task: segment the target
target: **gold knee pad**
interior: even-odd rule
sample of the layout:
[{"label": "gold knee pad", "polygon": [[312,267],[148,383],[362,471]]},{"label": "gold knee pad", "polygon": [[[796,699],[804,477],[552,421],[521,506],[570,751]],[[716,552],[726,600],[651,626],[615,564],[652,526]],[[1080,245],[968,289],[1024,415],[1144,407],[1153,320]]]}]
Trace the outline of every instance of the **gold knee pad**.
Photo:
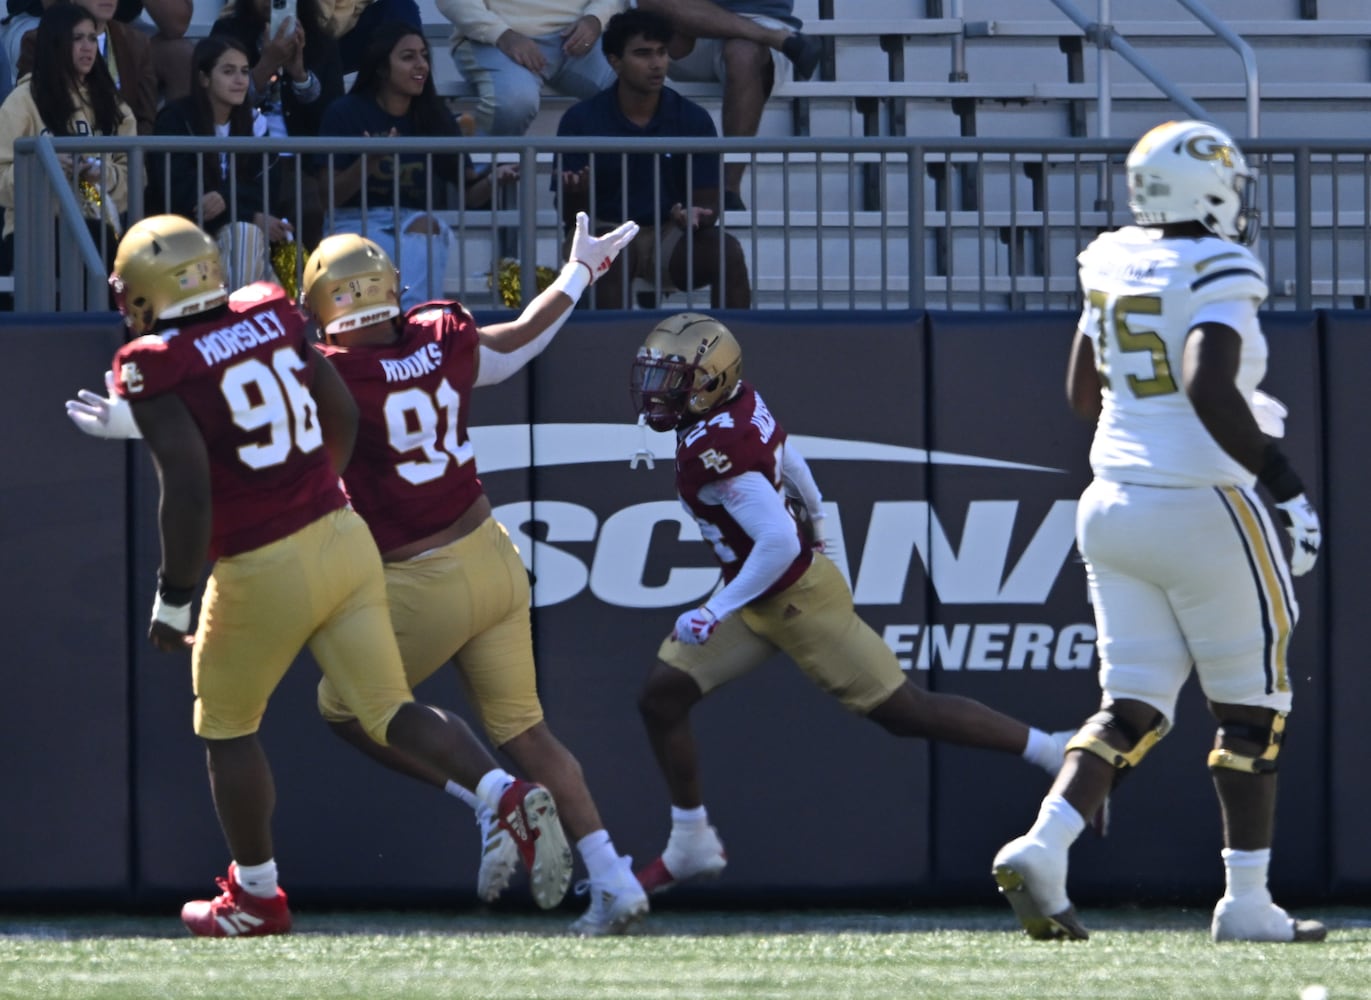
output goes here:
[{"label": "gold knee pad", "polygon": [[1219,732],[1220,743],[1228,734],[1258,743],[1265,741],[1266,745],[1262,752],[1256,755],[1245,754],[1223,746],[1211,750],[1208,756],[1209,769],[1230,769],[1246,773],[1263,774],[1273,773],[1278,769],[1277,760],[1283,741],[1286,717],[1286,713],[1275,712],[1269,728],[1221,721]]},{"label": "gold knee pad", "polygon": [[[1103,710],[1087,719],[1084,727],[1066,744],[1065,751],[1081,750],[1100,757],[1121,773],[1136,766],[1169,731],[1170,723],[1158,712],[1152,725],[1145,731],[1139,732],[1131,725],[1124,722],[1108,710]],[[1132,742],[1132,747],[1126,751],[1113,746],[1099,736],[1087,731],[1091,724],[1119,732]]]}]

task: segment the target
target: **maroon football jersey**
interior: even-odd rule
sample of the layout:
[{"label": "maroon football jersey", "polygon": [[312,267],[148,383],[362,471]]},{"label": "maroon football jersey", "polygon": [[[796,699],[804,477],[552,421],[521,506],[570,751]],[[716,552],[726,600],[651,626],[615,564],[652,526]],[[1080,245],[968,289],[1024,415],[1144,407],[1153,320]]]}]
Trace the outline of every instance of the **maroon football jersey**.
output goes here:
[{"label": "maroon football jersey", "polygon": [[482,494],[467,428],[471,392],[474,385],[479,336],[474,319],[456,303],[444,308],[429,304],[413,308],[405,317],[398,342],[387,345],[345,348],[319,345],[352,390],[360,411],[359,435],[353,457],[344,474],[344,484],[351,502],[369,526],[382,554],[432,534],[456,521]]},{"label": "maroon football jersey", "polygon": [[138,338],[122,347],[112,361],[117,393],[134,402],[172,392],[184,403],[200,430],[209,455],[213,512],[210,558],[239,554],[283,538],[346,503],[325,449],[315,401],[308,390],[314,378],[304,317],[279,287],[259,282],[231,295],[224,314]]},{"label": "maroon football jersey", "polygon": [[[732,400],[679,433],[676,457],[676,483],[680,498],[699,523],[705,541],[710,544],[727,583],[735,577],[754,546],[752,539],[722,505],[703,503],[699,493],[706,485],[749,472],[759,472],[780,491],[781,487],[780,455],[787,436],[754,389],[746,381]],[[772,586],[759,597],[778,593],[799,578],[812,562],[812,549],[803,543],[798,556]]]}]

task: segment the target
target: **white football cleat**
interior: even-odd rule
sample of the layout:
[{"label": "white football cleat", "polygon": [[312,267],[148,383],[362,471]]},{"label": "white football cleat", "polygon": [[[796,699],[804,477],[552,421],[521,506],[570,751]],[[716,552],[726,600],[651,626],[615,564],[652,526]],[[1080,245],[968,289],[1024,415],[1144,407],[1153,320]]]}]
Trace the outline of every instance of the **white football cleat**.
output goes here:
[{"label": "white football cleat", "polygon": [[628,934],[649,912],[648,896],[633,873],[630,857],[620,857],[611,877],[603,881],[589,880],[579,883],[576,888],[577,895],[590,893],[591,901],[587,912],[573,923],[570,929],[573,934],[586,937]]},{"label": "white football cleat", "polygon": [[1011,841],[999,850],[993,862],[992,874],[1002,893],[1029,936],[1037,940],[1086,940],[1089,936],[1065,893],[1066,859],[1064,855],[1058,856],[1042,843],[1023,836]]},{"label": "white football cleat", "polygon": [[662,855],[637,873],[637,879],[648,892],[655,894],[666,890],[682,881],[697,878],[717,878],[728,864],[723,845],[714,827],[706,826],[703,831],[687,836],[675,829],[670,833],[668,844]]},{"label": "white football cleat", "polygon": [[499,824],[493,812],[486,808],[481,808],[477,819],[482,838],[482,852],[478,876],[477,892],[480,899],[487,903],[494,903],[509,885],[520,863],[519,849],[508,831]]},{"label": "white football cleat", "polygon": [[1326,939],[1327,930],[1324,924],[1315,920],[1298,920],[1290,917],[1286,911],[1272,902],[1269,892],[1247,894],[1239,899],[1226,895],[1216,904],[1211,925],[1212,938],[1215,942],[1236,941],[1275,942],[1316,942]]}]

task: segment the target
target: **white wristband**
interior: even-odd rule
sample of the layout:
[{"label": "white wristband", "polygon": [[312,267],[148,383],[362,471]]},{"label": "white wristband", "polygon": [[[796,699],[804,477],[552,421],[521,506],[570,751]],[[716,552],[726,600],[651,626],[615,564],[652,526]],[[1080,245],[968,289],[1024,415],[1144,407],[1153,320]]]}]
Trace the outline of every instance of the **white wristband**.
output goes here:
[{"label": "white wristband", "polygon": [[571,260],[566,263],[556,279],[551,284],[549,288],[566,294],[576,303],[591,283],[592,276],[590,266],[578,260]]},{"label": "white wristband", "polygon": [[155,598],[152,617],[155,622],[160,622],[184,634],[189,634],[191,621],[191,604],[177,605],[165,604],[159,592]]}]

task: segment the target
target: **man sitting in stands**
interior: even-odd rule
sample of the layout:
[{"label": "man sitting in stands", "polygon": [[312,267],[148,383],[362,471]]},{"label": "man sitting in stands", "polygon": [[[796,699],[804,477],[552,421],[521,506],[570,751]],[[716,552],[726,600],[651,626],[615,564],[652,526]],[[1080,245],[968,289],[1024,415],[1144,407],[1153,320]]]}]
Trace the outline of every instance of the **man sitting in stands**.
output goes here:
[{"label": "man sitting in stands", "polygon": [[[751,294],[747,264],[737,238],[714,227],[719,215],[719,157],[715,154],[657,155],[642,153],[566,154],[561,165],[561,210],[569,228],[578,211],[587,211],[601,233],[630,218],[640,221],[641,231],[613,269],[595,284],[594,308],[624,309],[633,279],[642,279],[665,291],[710,285],[713,307],[750,308]],[[603,50],[618,79],[615,85],[567,110],[559,124],[557,135],[665,138],[717,136],[714,123],[706,110],[665,86],[672,30],[669,21],[652,12],[634,9],[613,16],[608,23],[602,40]]]},{"label": "man sitting in stands", "polygon": [[[821,39],[800,32],[802,22],[794,16],[794,0],[636,0],[636,7],[661,14],[670,21],[675,33],[670,47],[672,80],[723,82],[722,132],[727,138],[756,136],[765,104],[786,64],[775,57],[783,54],[793,66],[794,79],[807,80],[815,73],[822,51]],[[746,209],[740,190],[746,163],[729,163],[725,168],[724,208],[733,212]]]}]

